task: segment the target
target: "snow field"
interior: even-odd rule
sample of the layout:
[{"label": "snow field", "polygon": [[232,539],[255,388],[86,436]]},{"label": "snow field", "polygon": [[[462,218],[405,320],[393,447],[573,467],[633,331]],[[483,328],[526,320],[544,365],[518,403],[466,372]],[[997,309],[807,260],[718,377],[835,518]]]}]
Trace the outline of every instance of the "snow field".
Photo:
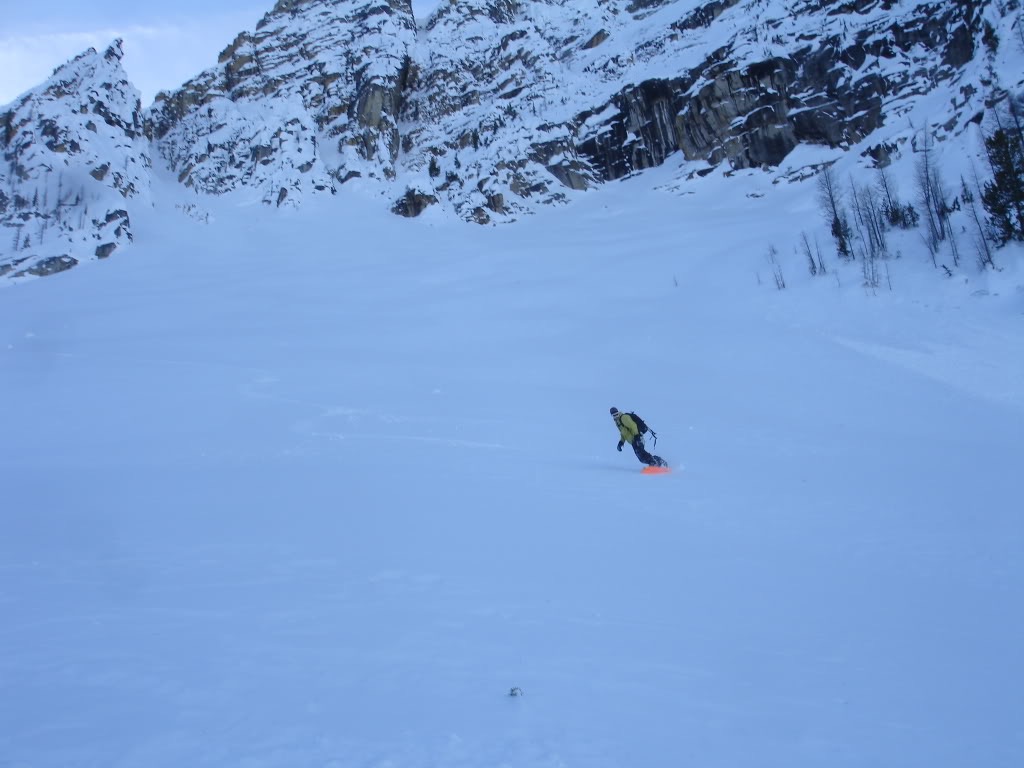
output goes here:
[{"label": "snow field", "polygon": [[[729,185],[710,178],[691,196],[652,190],[646,176],[505,228],[468,227],[432,211],[417,221],[396,220],[344,195],[277,216],[253,217],[237,197],[219,202],[209,226],[159,213],[137,222],[136,246],[122,258],[14,287],[0,294],[0,392],[6,405],[0,452],[0,611],[0,765],[49,766],[424,766],[1017,766],[1024,755],[1022,732],[1020,442],[1024,420],[1019,296],[1009,269],[985,295],[935,282],[916,255],[891,263],[901,291],[866,297],[849,269],[837,284],[803,277],[787,245],[806,195],[788,186],[736,200]],[[657,451],[676,467],[671,477],[643,477],[629,449],[616,453],[609,406],[638,411],[659,434]],[[770,287],[762,256],[776,242],[791,280],[786,292]]]}]

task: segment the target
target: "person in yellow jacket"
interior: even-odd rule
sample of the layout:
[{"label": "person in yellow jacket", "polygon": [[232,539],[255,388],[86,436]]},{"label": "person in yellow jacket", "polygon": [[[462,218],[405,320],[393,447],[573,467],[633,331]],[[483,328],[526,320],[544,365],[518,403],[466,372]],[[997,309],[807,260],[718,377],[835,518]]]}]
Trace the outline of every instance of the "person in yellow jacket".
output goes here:
[{"label": "person in yellow jacket", "polygon": [[634,413],[630,412],[626,413],[619,412],[617,408],[611,406],[610,413],[621,436],[616,449],[621,452],[623,445],[627,442],[631,444],[637,457],[642,463],[652,466],[667,466],[666,462],[660,457],[649,453],[645,448],[643,434],[649,431],[656,438],[654,431],[649,429],[642,419]]}]

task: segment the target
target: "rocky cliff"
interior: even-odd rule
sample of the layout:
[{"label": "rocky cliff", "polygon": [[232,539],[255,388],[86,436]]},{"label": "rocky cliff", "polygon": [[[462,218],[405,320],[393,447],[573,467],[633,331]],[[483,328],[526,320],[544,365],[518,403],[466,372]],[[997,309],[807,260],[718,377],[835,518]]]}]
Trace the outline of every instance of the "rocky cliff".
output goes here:
[{"label": "rocky cliff", "polygon": [[159,152],[183,184],[207,193],[222,193],[244,184],[263,190],[265,203],[295,203],[304,192],[333,190],[341,183],[357,176],[393,180],[399,148],[399,116],[411,69],[410,50],[415,41],[415,25],[409,0],[281,0],[257,25],[254,33],[243,32],[222,52],[217,65],[205,71],[172,94],[160,94],[147,115],[147,131]]},{"label": "rocky cliff", "polygon": [[0,168],[0,276],[43,275],[65,270],[86,258],[105,258],[133,239],[128,209],[147,200],[151,168],[149,146],[143,134],[143,117],[138,93],[129,82],[121,65],[122,47],[119,40],[102,53],[91,49],[56,70],[47,82],[0,111],[0,147],[4,161]]},{"label": "rocky cliff", "polygon": [[452,205],[477,218],[490,218],[486,213],[528,210],[531,200],[546,201],[662,163],[678,151],[699,170],[726,163],[733,168],[776,166],[801,142],[856,149],[882,159],[894,148],[872,133],[911,110],[916,99],[934,91],[947,91],[955,106],[938,130],[954,132],[984,109],[985,37],[998,22],[997,10],[986,2],[896,3],[885,0],[798,0],[771,3],[758,0],[609,0],[584,4],[558,0],[531,2],[502,1],[489,3],[453,2],[434,15],[425,31],[430,44],[413,91],[405,101],[408,124],[406,167],[414,169],[431,162]]},{"label": "rocky cliff", "polygon": [[[150,154],[185,186],[209,196],[246,188],[270,206],[298,204],[308,194],[332,194],[351,182],[385,193],[396,213],[413,216],[436,204],[471,222],[507,221],[578,192],[660,164],[677,152],[697,175],[718,168],[778,167],[802,142],[847,149],[881,164],[922,129],[943,140],[983,117],[994,83],[1010,89],[1024,88],[1024,75],[1001,68],[1000,47],[1014,44],[1018,0],[953,0],[943,3],[843,0],[451,0],[418,24],[408,0],[280,0],[255,27],[226,46],[217,63],[172,93],[163,93],[143,115],[119,68],[118,46],[103,55],[85,54],[3,114],[3,148],[10,167],[0,191],[2,224],[19,230],[15,251],[41,256],[30,222],[51,222],[66,208],[69,183],[38,201],[42,177],[86,175],[129,200],[145,189]],[[69,230],[113,248],[131,233],[119,219],[100,225],[114,209]],[[116,222],[122,235],[107,235]]]}]

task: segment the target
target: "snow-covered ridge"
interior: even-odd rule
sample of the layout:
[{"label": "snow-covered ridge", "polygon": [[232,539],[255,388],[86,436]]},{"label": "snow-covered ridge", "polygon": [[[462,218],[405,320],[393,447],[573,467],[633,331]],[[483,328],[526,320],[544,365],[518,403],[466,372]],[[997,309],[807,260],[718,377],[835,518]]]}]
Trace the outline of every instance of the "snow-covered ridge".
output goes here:
[{"label": "snow-covered ridge", "polygon": [[0,275],[48,274],[66,269],[87,258],[105,258],[132,239],[129,208],[148,198],[151,166],[148,142],[142,134],[143,119],[138,92],[128,81],[121,64],[121,41],[115,41],[104,53],[91,49],[57,69],[47,82],[29,92],[0,115],[0,148],[5,162],[0,169]]},{"label": "snow-covered ridge", "polygon": [[[990,0],[962,0],[945,4],[785,0],[450,0],[417,27],[409,0],[280,0],[251,31],[240,33],[212,66],[140,114],[115,52],[99,58],[118,70],[78,80],[61,71],[9,112],[1,112],[7,175],[0,178],[0,224],[26,233],[26,220],[53,221],[70,203],[45,194],[29,214],[26,203],[61,164],[39,158],[42,130],[66,137],[45,151],[63,153],[64,174],[97,175],[127,199],[148,187],[149,156],[199,196],[247,189],[269,206],[294,205],[310,194],[334,193],[354,181],[387,199],[398,214],[416,215],[429,206],[441,206],[470,222],[508,221],[576,193],[663,163],[680,152],[700,175],[715,167],[776,169],[802,143],[854,151],[872,162],[886,163],[925,129],[938,140],[958,140],[971,122],[984,121],[993,87],[1021,88],[1024,77],[1010,65],[1017,0],[998,7]],[[105,94],[120,137],[106,149],[82,153],[87,144],[81,109],[91,112]],[[1,238],[1,264],[61,255],[52,248],[37,250],[38,237]],[[92,242],[96,229],[71,225],[66,237]],[[49,122],[22,136],[40,111],[44,100]],[[70,260],[93,257],[79,246],[67,245]]]},{"label": "snow-covered ridge", "polygon": [[339,182],[357,176],[394,178],[399,136],[396,119],[408,77],[409,51],[415,40],[415,25],[409,0],[309,2],[281,1],[260,21],[254,33],[244,32],[219,56],[219,62],[171,94],[160,94],[147,116],[148,131],[157,148],[182,183],[208,193],[221,193],[242,184],[264,190],[266,203],[296,202],[303,192],[334,190]]}]

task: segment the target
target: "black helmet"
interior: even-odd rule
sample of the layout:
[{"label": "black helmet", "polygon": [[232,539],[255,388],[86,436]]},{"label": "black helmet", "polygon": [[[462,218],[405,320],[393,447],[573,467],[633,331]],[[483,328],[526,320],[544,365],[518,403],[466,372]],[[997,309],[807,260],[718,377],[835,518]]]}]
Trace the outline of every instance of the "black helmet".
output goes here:
[{"label": "black helmet", "polygon": [[611,407],[610,410],[610,414],[614,416],[615,415],[619,413],[618,409],[615,407]]}]

